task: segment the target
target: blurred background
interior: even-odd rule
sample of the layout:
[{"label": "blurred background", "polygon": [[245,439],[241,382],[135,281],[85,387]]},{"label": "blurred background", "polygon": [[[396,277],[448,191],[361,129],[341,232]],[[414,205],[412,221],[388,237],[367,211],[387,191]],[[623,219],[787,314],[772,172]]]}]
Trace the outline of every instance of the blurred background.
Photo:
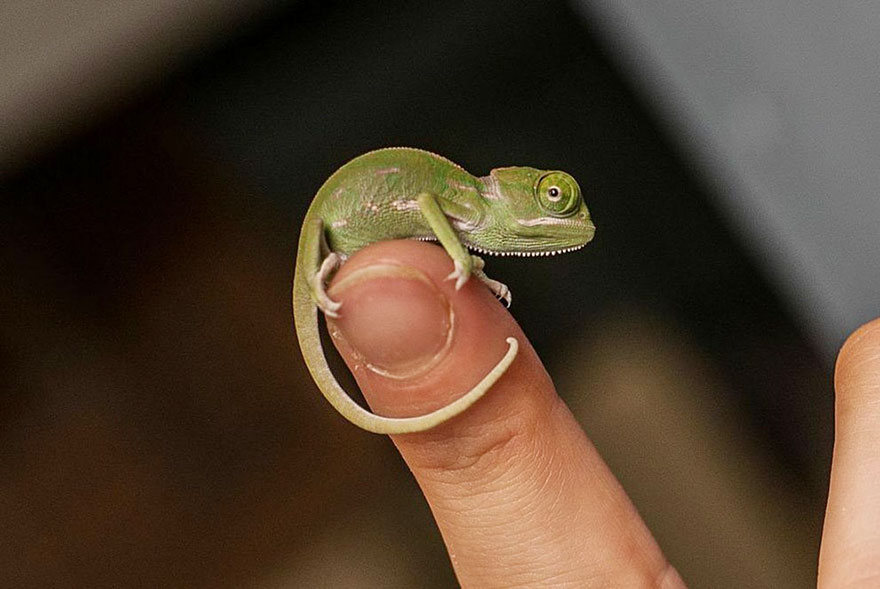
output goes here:
[{"label": "blurred background", "polygon": [[376,147],[410,144],[443,154],[480,176],[493,167],[518,164],[567,169],[579,179],[599,230],[593,245],[574,255],[530,261],[491,259],[491,274],[512,286],[517,301],[512,310],[548,366],[557,386],[635,502],[669,558],[692,587],[799,587],[813,585],[831,451],[833,356],[848,331],[880,312],[877,73],[879,10],[866,6],[791,7],[782,1],[681,3],[665,0],[288,2],[222,0],[52,3],[9,0],[0,7],[0,501],[0,587],[450,587],[456,581],[427,507],[389,440],[354,429],[326,405],[306,372],[293,335],[289,293],[299,222],[321,182],[346,160]]}]

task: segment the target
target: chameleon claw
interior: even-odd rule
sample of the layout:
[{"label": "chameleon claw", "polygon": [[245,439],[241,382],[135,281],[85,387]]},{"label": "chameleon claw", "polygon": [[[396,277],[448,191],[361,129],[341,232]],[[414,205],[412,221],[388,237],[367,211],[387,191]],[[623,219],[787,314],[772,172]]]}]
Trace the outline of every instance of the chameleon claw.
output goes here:
[{"label": "chameleon claw", "polygon": [[316,302],[316,306],[327,316],[333,318],[338,318],[339,316],[338,310],[341,308],[342,304],[341,302],[333,300],[323,292],[318,293],[318,299]]},{"label": "chameleon claw", "polygon": [[[510,308],[512,301],[512,294],[509,288],[504,284],[490,279],[486,279],[488,285],[497,299],[504,302],[506,308]],[[488,284],[488,280],[492,280],[492,284]]]},{"label": "chameleon claw", "polygon": [[457,291],[461,289],[470,277],[470,272],[465,271],[464,267],[458,260],[454,260],[454,271],[447,276],[445,280],[455,280],[455,290]]},{"label": "chameleon claw", "polygon": [[512,301],[512,295],[511,291],[507,285],[501,282],[488,277],[480,266],[480,268],[475,268],[474,272],[475,276],[487,286],[497,299],[504,302],[507,308],[510,308]]},{"label": "chameleon claw", "polygon": [[335,253],[330,253],[323,261],[312,282],[313,297],[318,308],[327,316],[333,318],[339,318],[337,311],[341,308],[342,303],[331,299],[327,293],[324,285],[331,273],[337,269],[341,264],[341,259],[339,255]]}]

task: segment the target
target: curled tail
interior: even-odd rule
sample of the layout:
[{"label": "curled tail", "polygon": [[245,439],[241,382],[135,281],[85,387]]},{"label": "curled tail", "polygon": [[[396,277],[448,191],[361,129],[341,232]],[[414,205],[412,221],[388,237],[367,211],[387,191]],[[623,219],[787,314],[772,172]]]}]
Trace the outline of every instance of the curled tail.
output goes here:
[{"label": "curled tail", "polygon": [[420,416],[401,418],[383,417],[367,411],[353,400],[338,383],[327,364],[320,339],[317,312],[317,308],[311,297],[307,278],[301,264],[307,260],[298,260],[293,283],[293,309],[295,325],[300,347],[307,366],[313,378],[327,401],[350,422],[370,432],[382,434],[397,434],[424,431],[436,426],[463,412],[484,395],[512,363],[518,351],[518,343],[515,338],[507,337],[509,348],[503,357],[478,384],[460,398],[437,410]]}]

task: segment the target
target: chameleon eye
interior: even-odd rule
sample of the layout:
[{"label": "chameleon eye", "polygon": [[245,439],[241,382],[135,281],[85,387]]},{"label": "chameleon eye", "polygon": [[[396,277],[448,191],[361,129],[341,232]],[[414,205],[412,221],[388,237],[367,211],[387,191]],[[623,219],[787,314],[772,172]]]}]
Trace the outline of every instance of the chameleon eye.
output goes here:
[{"label": "chameleon eye", "polygon": [[568,217],[579,208],[581,196],[580,189],[574,178],[563,172],[554,171],[544,174],[537,182],[535,188],[535,195],[541,208],[550,215],[556,217]]}]

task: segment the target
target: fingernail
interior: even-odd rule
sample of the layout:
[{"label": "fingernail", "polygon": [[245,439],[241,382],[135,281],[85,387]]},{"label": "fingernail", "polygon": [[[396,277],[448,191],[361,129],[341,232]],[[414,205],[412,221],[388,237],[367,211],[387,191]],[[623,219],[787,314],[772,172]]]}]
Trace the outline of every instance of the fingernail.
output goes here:
[{"label": "fingernail", "polygon": [[454,319],[449,301],[430,278],[420,271],[410,267],[387,264],[376,264],[358,269],[333,284],[328,293],[333,298],[344,302],[337,319],[328,319],[331,336],[339,340],[354,354],[356,362],[369,370],[388,377],[401,379],[412,378],[430,370],[448,353],[452,338]]}]

